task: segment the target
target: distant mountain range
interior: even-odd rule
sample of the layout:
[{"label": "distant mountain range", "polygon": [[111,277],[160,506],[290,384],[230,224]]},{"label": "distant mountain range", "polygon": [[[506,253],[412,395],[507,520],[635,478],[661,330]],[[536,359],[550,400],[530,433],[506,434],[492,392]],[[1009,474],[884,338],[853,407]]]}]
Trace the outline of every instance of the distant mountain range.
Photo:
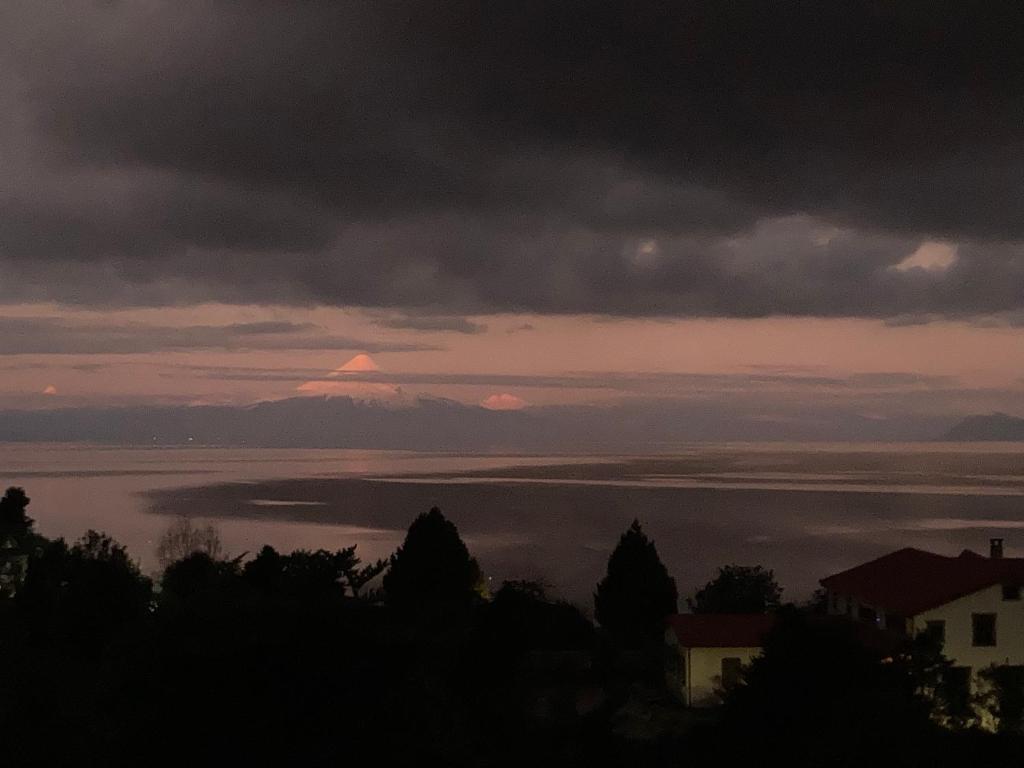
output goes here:
[{"label": "distant mountain range", "polygon": [[951,428],[944,434],[943,439],[950,441],[1024,441],[1024,418],[1015,417],[1002,413],[994,413],[986,415],[974,415],[966,417]]},{"label": "distant mountain range", "polygon": [[501,411],[444,399],[422,398],[399,405],[353,399],[345,396],[309,396],[262,402],[247,406],[217,405],[160,405],[0,411],[0,442],[84,442],[120,445],[193,445],[313,448],[405,449],[422,451],[643,452],[672,449],[688,443],[706,441],[888,441],[923,440],[940,433],[950,422],[908,415],[884,420],[865,417],[854,409],[818,408],[802,402],[787,418],[767,419],[757,403],[748,404],[651,400],[607,405],[560,405]]},{"label": "distant mountain range", "polygon": [[526,414],[494,411],[441,399],[421,399],[411,407],[393,407],[380,403],[343,397],[318,396],[266,401],[247,406],[217,405],[184,405],[117,407],[80,407],[48,410],[0,411],[0,440],[11,442],[88,442],[123,445],[185,445],[436,450],[441,449],[464,450],[533,443],[544,437]]}]

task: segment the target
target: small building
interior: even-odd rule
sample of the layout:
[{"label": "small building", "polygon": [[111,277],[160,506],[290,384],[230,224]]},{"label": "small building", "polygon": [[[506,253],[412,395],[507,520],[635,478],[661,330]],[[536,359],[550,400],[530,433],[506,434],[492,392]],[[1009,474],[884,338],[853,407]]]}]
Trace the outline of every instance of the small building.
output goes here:
[{"label": "small building", "polygon": [[966,549],[958,556],[945,556],[913,548],[905,548],[821,580],[830,614],[839,615],[905,636],[927,631],[942,643],[944,655],[954,663],[959,677],[969,689],[982,669],[995,665],[1024,665],[1024,602],[1021,595],[1024,582],[1024,558],[1003,558],[1003,539],[992,539],[988,558]]},{"label": "small building", "polygon": [[742,668],[761,653],[765,637],[775,624],[775,616],[768,614],[680,614],[669,617],[666,639],[670,655],[667,674],[670,685],[686,706],[697,707],[715,706],[721,703],[721,693],[739,682]]}]

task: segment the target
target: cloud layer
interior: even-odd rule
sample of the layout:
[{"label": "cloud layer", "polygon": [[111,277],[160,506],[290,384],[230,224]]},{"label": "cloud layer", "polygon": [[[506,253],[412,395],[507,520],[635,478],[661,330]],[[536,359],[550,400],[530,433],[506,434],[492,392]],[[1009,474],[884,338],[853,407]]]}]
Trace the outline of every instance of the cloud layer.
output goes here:
[{"label": "cloud layer", "polygon": [[1024,311],[1024,51],[1016,40],[1024,12],[1016,2],[971,6],[933,2],[812,4],[742,3],[439,2],[367,3],[190,0],[127,2],[10,0],[0,12],[0,271],[0,300],[123,306],[188,304],[203,301],[400,308],[409,312],[402,327],[473,332],[457,315],[500,311],[697,316],[979,317]]},{"label": "cloud layer", "polygon": [[437,349],[428,345],[385,342],[351,338],[328,333],[314,324],[271,321],[210,325],[165,326],[139,322],[114,324],[76,322],[56,317],[0,317],[0,355],[30,355],[131,355],[158,352],[190,350],[365,350],[371,352],[399,352]]}]

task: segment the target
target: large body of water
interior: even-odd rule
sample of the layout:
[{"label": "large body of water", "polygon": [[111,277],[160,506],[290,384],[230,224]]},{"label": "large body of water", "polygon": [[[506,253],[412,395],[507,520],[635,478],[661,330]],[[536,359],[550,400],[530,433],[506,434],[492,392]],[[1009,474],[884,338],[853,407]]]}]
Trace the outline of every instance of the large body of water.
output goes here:
[{"label": "large body of water", "polygon": [[41,533],[74,539],[90,528],[102,529],[127,545],[146,571],[155,570],[154,543],[175,514],[214,520],[231,555],[254,551],[265,542],[283,550],[357,545],[364,560],[389,555],[400,542],[410,520],[436,503],[454,520],[491,579],[532,578],[551,584],[554,592],[585,606],[620,532],[636,517],[646,526],[684,596],[713,576],[716,567],[725,563],[760,564],[773,568],[791,600],[805,598],[823,576],[904,545],[953,554],[966,547],[985,552],[989,536],[1005,536],[1008,555],[1024,556],[1024,444],[794,445],[700,445],[666,456],[477,456],[370,451],[189,448],[115,448],[91,446],[0,444],[0,484],[24,486],[32,499],[30,510]]}]

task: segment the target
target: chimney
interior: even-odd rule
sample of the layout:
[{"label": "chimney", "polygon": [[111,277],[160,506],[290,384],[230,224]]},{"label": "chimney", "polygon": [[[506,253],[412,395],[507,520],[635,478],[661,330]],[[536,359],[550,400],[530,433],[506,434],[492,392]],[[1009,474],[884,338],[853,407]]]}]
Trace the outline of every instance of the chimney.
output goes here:
[{"label": "chimney", "polygon": [[1001,559],[1003,556],[1003,538],[990,538],[990,559]]}]

